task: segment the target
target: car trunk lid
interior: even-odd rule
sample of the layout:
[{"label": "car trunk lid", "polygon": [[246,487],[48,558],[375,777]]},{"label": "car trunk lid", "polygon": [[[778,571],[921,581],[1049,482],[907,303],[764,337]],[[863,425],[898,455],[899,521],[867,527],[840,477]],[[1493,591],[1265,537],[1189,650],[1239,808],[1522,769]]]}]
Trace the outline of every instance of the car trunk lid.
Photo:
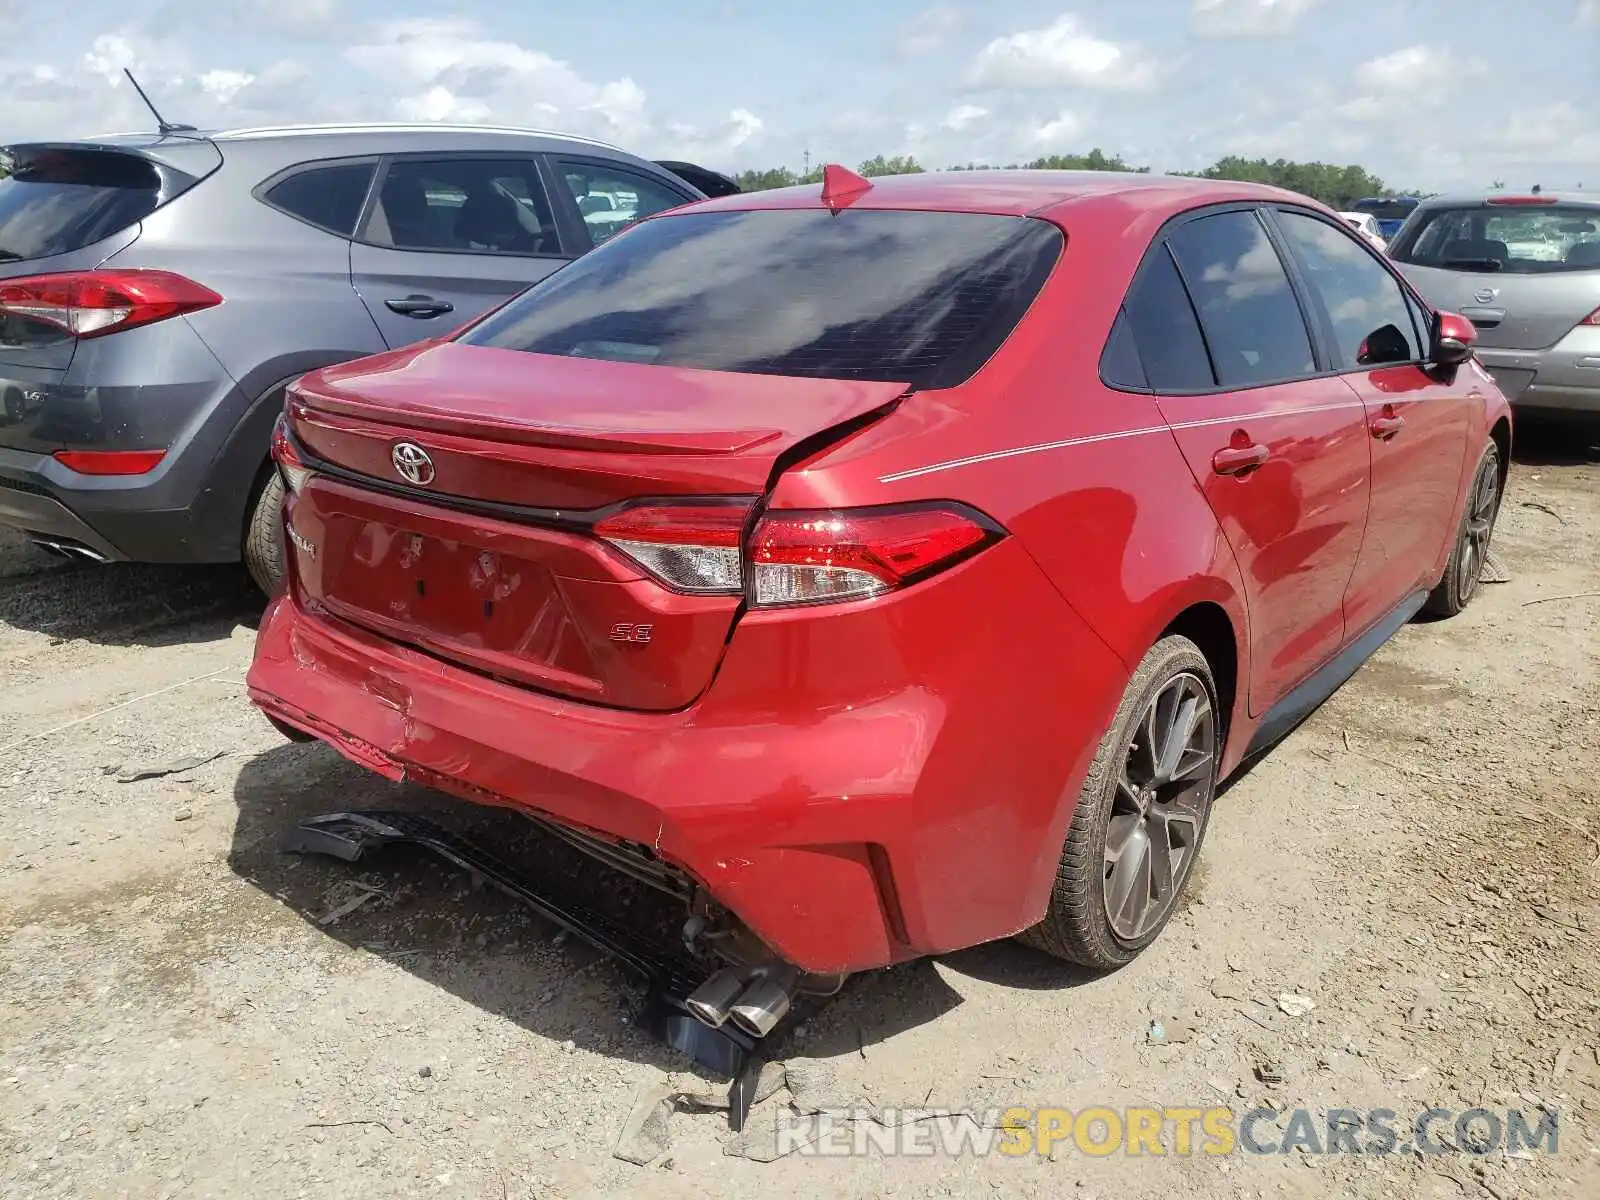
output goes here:
[{"label": "car trunk lid", "polygon": [[311,474],[290,501],[290,550],[302,599],[342,620],[485,673],[580,700],[645,710],[673,709],[691,703],[711,680],[743,597],[672,592],[589,531],[596,517],[648,497],[753,505],[787,456],[894,405],[905,384],[750,375],[578,359],[434,342],[316,373],[291,389],[286,427]]},{"label": "car trunk lid", "polygon": [[1557,343],[1600,306],[1600,270],[1551,273],[1525,273],[1455,270],[1404,263],[1403,270],[1436,307],[1460,313],[1472,320],[1479,333],[1479,344],[1487,348],[1530,350],[1545,349]]}]

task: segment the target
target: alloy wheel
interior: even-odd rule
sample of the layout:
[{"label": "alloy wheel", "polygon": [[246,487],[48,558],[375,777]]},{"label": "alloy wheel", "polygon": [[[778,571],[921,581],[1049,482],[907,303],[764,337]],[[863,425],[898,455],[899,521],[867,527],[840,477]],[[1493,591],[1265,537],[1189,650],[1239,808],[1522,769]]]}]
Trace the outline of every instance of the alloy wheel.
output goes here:
[{"label": "alloy wheel", "polygon": [[1185,671],[1168,680],[1150,702],[1135,729],[1117,782],[1105,837],[1103,895],[1106,914],[1113,933],[1125,941],[1137,941],[1166,919],[1192,866],[1214,793],[1217,722],[1207,687],[1197,675]]},{"label": "alloy wheel", "polygon": [[1474,595],[1481,578],[1497,513],[1499,497],[1499,477],[1496,462],[1490,457],[1480,467],[1469,502],[1460,565],[1458,591],[1463,605]]}]

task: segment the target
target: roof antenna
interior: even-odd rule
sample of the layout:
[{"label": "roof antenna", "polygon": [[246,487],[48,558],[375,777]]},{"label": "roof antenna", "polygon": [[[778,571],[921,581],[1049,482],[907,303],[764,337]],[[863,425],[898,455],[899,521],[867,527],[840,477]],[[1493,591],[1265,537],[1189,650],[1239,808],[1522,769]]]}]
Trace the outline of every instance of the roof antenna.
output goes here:
[{"label": "roof antenna", "polygon": [[871,181],[841,165],[829,163],[824,166],[821,198],[826,206],[836,214],[841,208],[847,207],[873,186]]},{"label": "roof antenna", "polygon": [[174,133],[197,132],[194,126],[167,122],[134,77],[129,69],[124,68],[124,73],[142,101],[156,118],[158,123],[158,131],[163,137]]}]

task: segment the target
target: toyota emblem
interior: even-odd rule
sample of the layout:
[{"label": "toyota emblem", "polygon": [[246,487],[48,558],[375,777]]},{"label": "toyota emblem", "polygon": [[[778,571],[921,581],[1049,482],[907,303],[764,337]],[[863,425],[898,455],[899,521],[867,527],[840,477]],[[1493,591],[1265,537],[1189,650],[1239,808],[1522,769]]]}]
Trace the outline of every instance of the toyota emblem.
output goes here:
[{"label": "toyota emblem", "polygon": [[399,442],[393,446],[391,454],[392,462],[398,474],[413,485],[426,486],[434,481],[436,473],[435,466],[430,456],[422,447],[410,442]]},{"label": "toyota emblem", "polygon": [[1475,292],[1473,297],[1476,302],[1480,304],[1490,304],[1495,300],[1498,294],[1497,289],[1486,287],[1480,289]]}]

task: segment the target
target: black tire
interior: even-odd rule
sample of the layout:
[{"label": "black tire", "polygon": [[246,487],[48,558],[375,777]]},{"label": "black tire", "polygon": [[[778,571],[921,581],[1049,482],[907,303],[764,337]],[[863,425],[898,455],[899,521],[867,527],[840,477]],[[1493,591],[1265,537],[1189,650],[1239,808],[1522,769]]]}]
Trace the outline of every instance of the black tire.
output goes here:
[{"label": "black tire", "polygon": [[283,481],[276,469],[270,469],[259,491],[247,524],[242,556],[247,570],[258,589],[269,598],[276,597],[284,586],[283,502],[284,498]]},{"label": "black tire", "polygon": [[[1021,941],[1057,957],[1102,971],[1125,965],[1158,936],[1174,912],[1201,849],[1214,795],[1226,715],[1220,712],[1211,668],[1196,644],[1176,635],[1164,638],[1148,652],[1133,675],[1111,725],[1102,740],[1080,794],[1066,839],[1047,913],[1037,925],[1018,936]],[[1126,798],[1138,799],[1121,783],[1130,776],[1148,720],[1158,711],[1157,702],[1180,684],[1198,699],[1197,683],[1209,708],[1209,762],[1194,761],[1192,784],[1172,784],[1203,792],[1197,805],[1198,821],[1184,850],[1180,869],[1167,871],[1172,883],[1149,927],[1126,937],[1114,929],[1106,898],[1108,885],[1107,846],[1113,815],[1123,822],[1146,819],[1126,812]],[[1153,787],[1138,811],[1155,813],[1161,806]],[[1179,777],[1188,780],[1192,771],[1184,770]]]},{"label": "black tire", "polygon": [[1430,594],[1422,609],[1427,615],[1443,618],[1455,616],[1469,604],[1478,591],[1500,504],[1502,486],[1498,449],[1492,439],[1484,448],[1467,494],[1463,515],[1443,578]]}]

